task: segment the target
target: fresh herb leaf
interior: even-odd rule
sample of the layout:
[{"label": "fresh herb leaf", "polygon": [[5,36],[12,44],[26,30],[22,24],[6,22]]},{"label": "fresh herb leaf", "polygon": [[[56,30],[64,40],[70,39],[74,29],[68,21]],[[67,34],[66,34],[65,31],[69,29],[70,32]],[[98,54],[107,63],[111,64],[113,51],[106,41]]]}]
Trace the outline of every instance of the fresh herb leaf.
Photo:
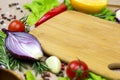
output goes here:
[{"label": "fresh herb leaf", "polygon": [[9,69],[10,69],[9,62],[9,58],[6,52],[5,46],[3,45],[4,46],[0,46],[0,65],[2,65]]},{"label": "fresh herb leaf", "polygon": [[105,8],[99,13],[91,14],[96,17],[97,17],[111,21],[115,22],[116,21],[115,18],[115,12],[107,8]]},{"label": "fresh herb leaf", "polygon": [[9,54],[9,64],[11,65],[9,65],[12,71],[13,70],[16,68],[20,71],[22,71],[22,68],[28,69],[27,68],[24,62],[18,59],[17,59],[13,56]]},{"label": "fresh herb leaf", "polygon": [[4,46],[4,42],[6,35],[7,34],[4,34],[1,30],[0,32],[0,46]]},{"label": "fresh herb leaf", "polygon": [[49,71],[49,69],[44,63],[39,61],[40,62],[34,62],[32,65],[32,69],[35,70],[36,74],[35,75],[42,73],[44,71]]},{"label": "fresh herb leaf", "polygon": [[10,54],[7,50],[5,46],[5,40],[6,36],[1,30],[0,33],[0,65],[2,65],[6,67],[7,69],[14,70],[16,68],[20,70],[21,72],[23,65],[25,69],[24,63],[23,63],[19,60],[15,58],[11,55]]}]

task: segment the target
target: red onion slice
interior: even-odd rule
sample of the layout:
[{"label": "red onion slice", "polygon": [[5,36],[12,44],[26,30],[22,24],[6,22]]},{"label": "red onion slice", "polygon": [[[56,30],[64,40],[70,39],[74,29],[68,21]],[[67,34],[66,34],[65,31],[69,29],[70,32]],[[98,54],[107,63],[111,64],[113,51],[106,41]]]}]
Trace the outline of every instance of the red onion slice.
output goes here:
[{"label": "red onion slice", "polygon": [[39,60],[42,56],[43,58],[43,54],[40,43],[39,42],[34,36],[28,33],[24,32],[11,32],[5,29],[2,29],[7,35],[5,42],[6,47],[8,50],[9,51],[13,54],[12,55],[16,56],[15,57],[27,60]]},{"label": "red onion slice", "polygon": [[116,12],[116,16],[115,17],[118,23],[119,22],[120,24],[120,9],[119,9],[114,12]]}]

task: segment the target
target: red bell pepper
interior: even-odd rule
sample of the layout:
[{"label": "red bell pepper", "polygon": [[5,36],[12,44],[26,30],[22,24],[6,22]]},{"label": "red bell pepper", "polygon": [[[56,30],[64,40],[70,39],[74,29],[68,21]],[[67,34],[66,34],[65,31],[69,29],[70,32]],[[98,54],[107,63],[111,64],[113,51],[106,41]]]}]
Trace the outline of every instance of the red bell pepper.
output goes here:
[{"label": "red bell pepper", "polygon": [[35,27],[39,26],[41,24],[47,20],[51,18],[64,11],[67,10],[67,6],[66,5],[62,3],[62,4],[57,7],[54,8],[48,12],[44,15],[42,16],[44,17],[42,17],[38,20],[39,21],[35,23]]}]

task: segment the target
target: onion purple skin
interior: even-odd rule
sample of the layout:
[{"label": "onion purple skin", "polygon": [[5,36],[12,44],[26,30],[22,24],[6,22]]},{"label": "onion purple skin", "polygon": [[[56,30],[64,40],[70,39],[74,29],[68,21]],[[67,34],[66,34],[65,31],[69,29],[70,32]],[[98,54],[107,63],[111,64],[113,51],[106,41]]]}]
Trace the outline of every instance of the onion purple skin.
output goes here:
[{"label": "onion purple skin", "polygon": [[118,23],[120,23],[120,16],[117,15],[120,15],[120,9],[116,9],[118,10],[115,10],[116,15],[115,18]]},{"label": "onion purple skin", "polygon": [[43,53],[40,42],[37,40],[37,38],[30,34],[25,32],[12,32],[7,30],[3,28],[2,30],[5,34],[6,33],[7,36],[5,40],[5,45],[7,49],[10,53],[12,55],[16,58],[23,60],[28,60],[35,61],[39,60],[41,60],[39,59],[43,57]]}]

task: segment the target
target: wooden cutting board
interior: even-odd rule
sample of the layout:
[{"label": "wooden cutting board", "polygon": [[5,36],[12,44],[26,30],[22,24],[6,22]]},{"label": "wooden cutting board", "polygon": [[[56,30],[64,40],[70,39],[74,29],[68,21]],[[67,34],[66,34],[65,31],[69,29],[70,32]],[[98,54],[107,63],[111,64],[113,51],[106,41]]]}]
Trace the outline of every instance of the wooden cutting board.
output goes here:
[{"label": "wooden cutting board", "polygon": [[43,49],[45,53],[49,55],[53,55],[59,57],[62,61],[69,62],[75,59],[79,59],[87,63],[89,67],[90,70],[105,77],[112,79],[116,79],[120,80],[120,72],[116,72],[109,69],[110,68],[119,68],[120,70],[120,24],[119,24],[101,19],[82,13],[73,11],[66,11],[62,13],[47,21],[38,27],[32,30],[30,33],[34,35],[41,43]]}]

